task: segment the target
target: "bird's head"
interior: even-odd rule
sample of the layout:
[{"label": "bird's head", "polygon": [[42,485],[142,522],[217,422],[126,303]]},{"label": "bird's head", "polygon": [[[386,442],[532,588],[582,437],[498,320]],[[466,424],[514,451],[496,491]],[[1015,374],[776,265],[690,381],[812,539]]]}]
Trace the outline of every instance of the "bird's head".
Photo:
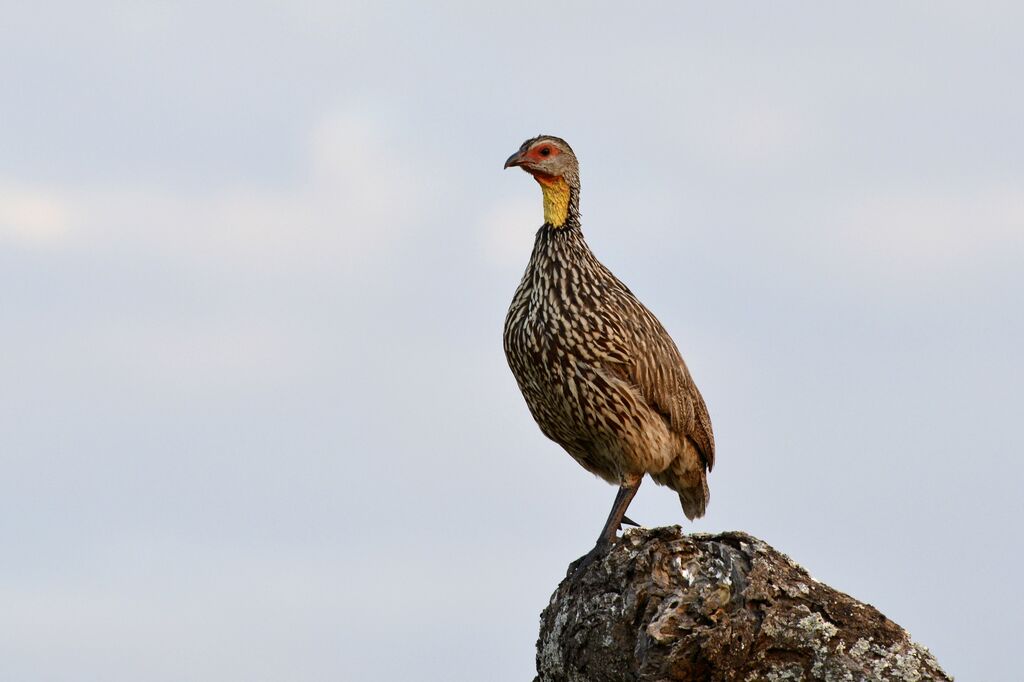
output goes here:
[{"label": "bird's head", "polygon": [[504,164],[505,168],[516,166],[531,174],[541,186],[544,199],[544,213],[545,221],[554,227],[562,227],[577,209],[579,185],[579,169],[576,157],[570,146],[563,139],[548,135],[542,135],[525,141],[518,151],[509,157]]}]

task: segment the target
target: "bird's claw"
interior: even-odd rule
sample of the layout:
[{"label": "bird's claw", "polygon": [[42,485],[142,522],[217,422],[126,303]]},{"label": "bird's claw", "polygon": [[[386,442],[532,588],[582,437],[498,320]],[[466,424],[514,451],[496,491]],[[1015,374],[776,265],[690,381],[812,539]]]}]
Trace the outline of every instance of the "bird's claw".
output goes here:
[{"label": "bird's claw", "polygon": [[622,530],[623,525],[627,525],[636,527],[640,527],[640,524],[623,515],[623,516],[619,525],[619,530]]},{"label": "bird's claw", "polygon": [[612,546],[611,543],[599,541],[587,554],[572,562],[569,566],[566,576],[568,578],[580,573],[590,565],[599,559],[603,558],[610,550]]}]

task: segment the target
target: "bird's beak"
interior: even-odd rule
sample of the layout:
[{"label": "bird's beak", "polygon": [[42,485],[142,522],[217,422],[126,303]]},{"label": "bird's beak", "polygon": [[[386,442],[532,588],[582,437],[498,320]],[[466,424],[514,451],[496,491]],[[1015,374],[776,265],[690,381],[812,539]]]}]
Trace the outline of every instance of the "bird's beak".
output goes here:
[{"label": "bird's beak", "polygon": [[522,151],[518,151],[507,159],[504,165],[504,169],[515,166],[521,166],[525,161],[522,155]]}]

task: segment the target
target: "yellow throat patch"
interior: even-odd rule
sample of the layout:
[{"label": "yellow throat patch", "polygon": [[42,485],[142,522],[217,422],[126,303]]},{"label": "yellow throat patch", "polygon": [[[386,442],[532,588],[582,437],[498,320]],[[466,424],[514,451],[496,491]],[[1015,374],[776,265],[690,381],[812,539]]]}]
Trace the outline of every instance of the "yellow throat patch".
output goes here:
[{"label": "yellow throat patch", "polygon": [[564,178],[541,175],[533,175],[542,188],[543,198],[544,220],[554,227],[562,227],[567,221],[570,196],[570,187]]}]

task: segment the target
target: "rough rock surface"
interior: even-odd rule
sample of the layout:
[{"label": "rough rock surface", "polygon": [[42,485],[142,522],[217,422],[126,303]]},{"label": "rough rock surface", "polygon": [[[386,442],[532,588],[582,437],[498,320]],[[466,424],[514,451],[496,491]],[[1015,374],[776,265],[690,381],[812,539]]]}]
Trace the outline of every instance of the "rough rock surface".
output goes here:
[{"label": "rough rock surface", "polygon": [[542,614],[535,682],[601,682],[687,680],[698,681],[779,681],[818,680],[835,681],[888,680],[904,682],[950,680],[927,649],[912,642],[909,634],[874,608],[814,580],[792,560],[756,538],[740,532],[686,535],[674,527],[629,530],[606,557],[563,581]]}]

